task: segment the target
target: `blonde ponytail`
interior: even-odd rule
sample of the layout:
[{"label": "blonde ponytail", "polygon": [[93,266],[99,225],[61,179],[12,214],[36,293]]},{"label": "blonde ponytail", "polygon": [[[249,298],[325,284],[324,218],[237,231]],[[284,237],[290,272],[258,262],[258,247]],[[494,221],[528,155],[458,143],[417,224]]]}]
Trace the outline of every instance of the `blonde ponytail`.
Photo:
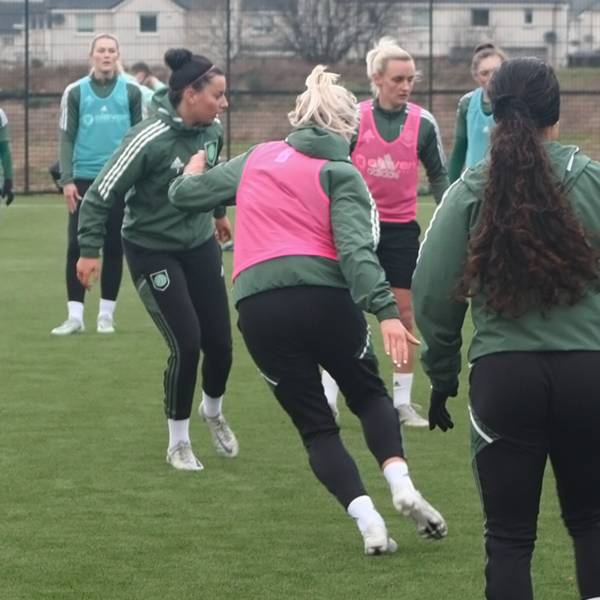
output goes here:
[{"label": "blonde ponytail", "polygon": [[345,139],[350,140],[358,125],[358,107],[356,98],[349,90],[336,83],[340,75],[326,71],[326,66],[317,65],[308,76],[305,83],[307,90],[297,97],[295,109],[288,114],[289,121],[293,127],[299,127],[313,125],[333,132],[342,135]]}]

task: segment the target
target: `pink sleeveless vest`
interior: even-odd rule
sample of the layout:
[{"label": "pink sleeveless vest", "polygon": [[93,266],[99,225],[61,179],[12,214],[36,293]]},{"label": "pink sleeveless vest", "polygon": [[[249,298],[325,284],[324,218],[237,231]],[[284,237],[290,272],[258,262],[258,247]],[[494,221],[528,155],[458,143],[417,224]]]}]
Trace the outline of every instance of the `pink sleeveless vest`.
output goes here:
[{"label": "pink sleeveless vest", "polygon": [[353,162],[364,178],[378,208],[380,221],[405,223],[416,219],[416,209],[418,178],[418,140],[421,118],[421,108],[417,105],[408,102],[406,120],[400,136],[391,142],[385,141],[378,132],[373,114],[373,100],[360,102],[360,124],[357,142],[351,156]]},{"label": "pink sleeveless vest", "polygon": [[285,256],[300,255],[325,257],[337,261],[337,253],[334,243],[330,217],[330,200],[321,187],[319,176],[322,167],[327,161],[306,156],[282,141],[261,144],[251,152],[245,164],[236,196],[236,216],[233,279],[241,272],[258,263]]}]

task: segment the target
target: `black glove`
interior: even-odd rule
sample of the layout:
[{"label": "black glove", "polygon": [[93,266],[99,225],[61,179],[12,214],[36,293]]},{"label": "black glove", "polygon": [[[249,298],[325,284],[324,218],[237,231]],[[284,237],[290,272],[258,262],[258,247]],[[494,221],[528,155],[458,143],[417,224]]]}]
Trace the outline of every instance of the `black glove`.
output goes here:
[{"label": "black glove", "polygon": [[5,178],[3,186],[0,193],[0,197],[5,198],[6,196],[6,204],[7,206],[11,204],[14,198],[14,195],[12,190],[13,184],[12,179]]},{"label": "black glove", "polygon": [[444,432],[454,427],[454,425],[450,415],[446,408],[446,404],[449,394],[431,389],[430,403],[428,416],[429,422],[429,429],[432,430],[437,426]]},{"label": "black glove", "polygon": [[61,176],[60,165],[58,160],[56,162],[49,166],[49,172],[51,176],[53,181],[57,188],[59,193],[62,194],[64,190],[60,184]]}]

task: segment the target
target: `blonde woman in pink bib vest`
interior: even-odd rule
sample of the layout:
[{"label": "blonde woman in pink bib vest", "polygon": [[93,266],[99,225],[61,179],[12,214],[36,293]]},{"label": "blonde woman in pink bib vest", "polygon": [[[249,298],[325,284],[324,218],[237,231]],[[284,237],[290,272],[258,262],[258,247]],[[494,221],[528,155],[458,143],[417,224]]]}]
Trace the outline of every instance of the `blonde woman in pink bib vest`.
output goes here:
[{"label": "blonde woman in pink bib vest", "polygon": [[237,204],[234,255],[234,300],[239,313],[239,325],[249,352],[280,403],[300,432],[313,472],[355,521],[363,538],[365,554],[393,552],[398,548],[363,484],[355,462],[342,443],[338,426],[324,396],[319,367],[323,366],[337,379],[350,409],[360,419],[366,441],[390,488],[393,504],[399,512],[413,519],[421,536],[434,539],[445,537],[447,529],[442,517],[413,486],[405,460],[398,415],[379,375],[362,309],[377,315],[387,353],[398,366],[407,361],[410,344],[418,343],[400,322],[397,306],[375,252],[379,236],[379,222],[376,208],[362,177],[349,158],[349,143],[357,125],[358,109],[354,95],[336,83],[337,77],[318,65],[306,80],[307,90],[298,97],[295,110],[288,115],[295,130],[283,141],[265,143],[204,173],[205,155],[197,153],[170,187],[169,198],[179,211],[205,212],[233,201]]},{"label": "blonde woman in pink bib vest", "polygon": [[[351,142],[351,159],[365,180],[374,199],[380,215],[381,237],[377,254],[396,300],[402,322],[409,331],[413,332],[414,324],[411,294],[411,281],[418,253],[420,228],[416,218],[419,163],[423,164],[436,202],[440,201],[449,184],[439,128],[433,116],[421,107],[409,101],[417,76],[413,58],[391,38],[382,38],[366,56],[367,74],[370,80],[374,98],[360,103],[360,125]],[[393,400],[403,426],[426,427],[429,422],[418,414],[411,401],[414,356],[412,350],[407,363],[394,369],[393,382]],[[337,402],[338,384],[326,370],[323,374],[323,384],[331,409],[338,418]]]}]

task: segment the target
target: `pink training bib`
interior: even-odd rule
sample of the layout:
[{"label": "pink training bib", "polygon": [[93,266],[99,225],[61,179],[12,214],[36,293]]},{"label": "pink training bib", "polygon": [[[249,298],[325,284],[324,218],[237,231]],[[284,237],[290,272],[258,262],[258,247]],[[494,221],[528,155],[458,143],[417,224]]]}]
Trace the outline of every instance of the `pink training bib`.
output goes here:
[{"label": "pink training bib", "polygon": [[327,160],[312,158],[299,152],[283,141],[263,143],[250,153],[244,167],[236,197],[236,217],[233,280],[241,272],[258,263],[280,257],[294,255],[319,256],[337,260],[337,253],[334,243],[330,217],[330,201],[320,185],[320,171]]},{"label": "pink training bib", "polygon": [[391,142],[385,141],[378,132],[373,114],[373,100],[360,102],[360,124],[357,142],[351,156],[353,162],[361,173],[375,201],[382,222],[396,222],[403,223],[415,220],[418,182],[418,140],[421,118],[421,107],[412,103],[408,103],[406,120],[400,136]]}]

